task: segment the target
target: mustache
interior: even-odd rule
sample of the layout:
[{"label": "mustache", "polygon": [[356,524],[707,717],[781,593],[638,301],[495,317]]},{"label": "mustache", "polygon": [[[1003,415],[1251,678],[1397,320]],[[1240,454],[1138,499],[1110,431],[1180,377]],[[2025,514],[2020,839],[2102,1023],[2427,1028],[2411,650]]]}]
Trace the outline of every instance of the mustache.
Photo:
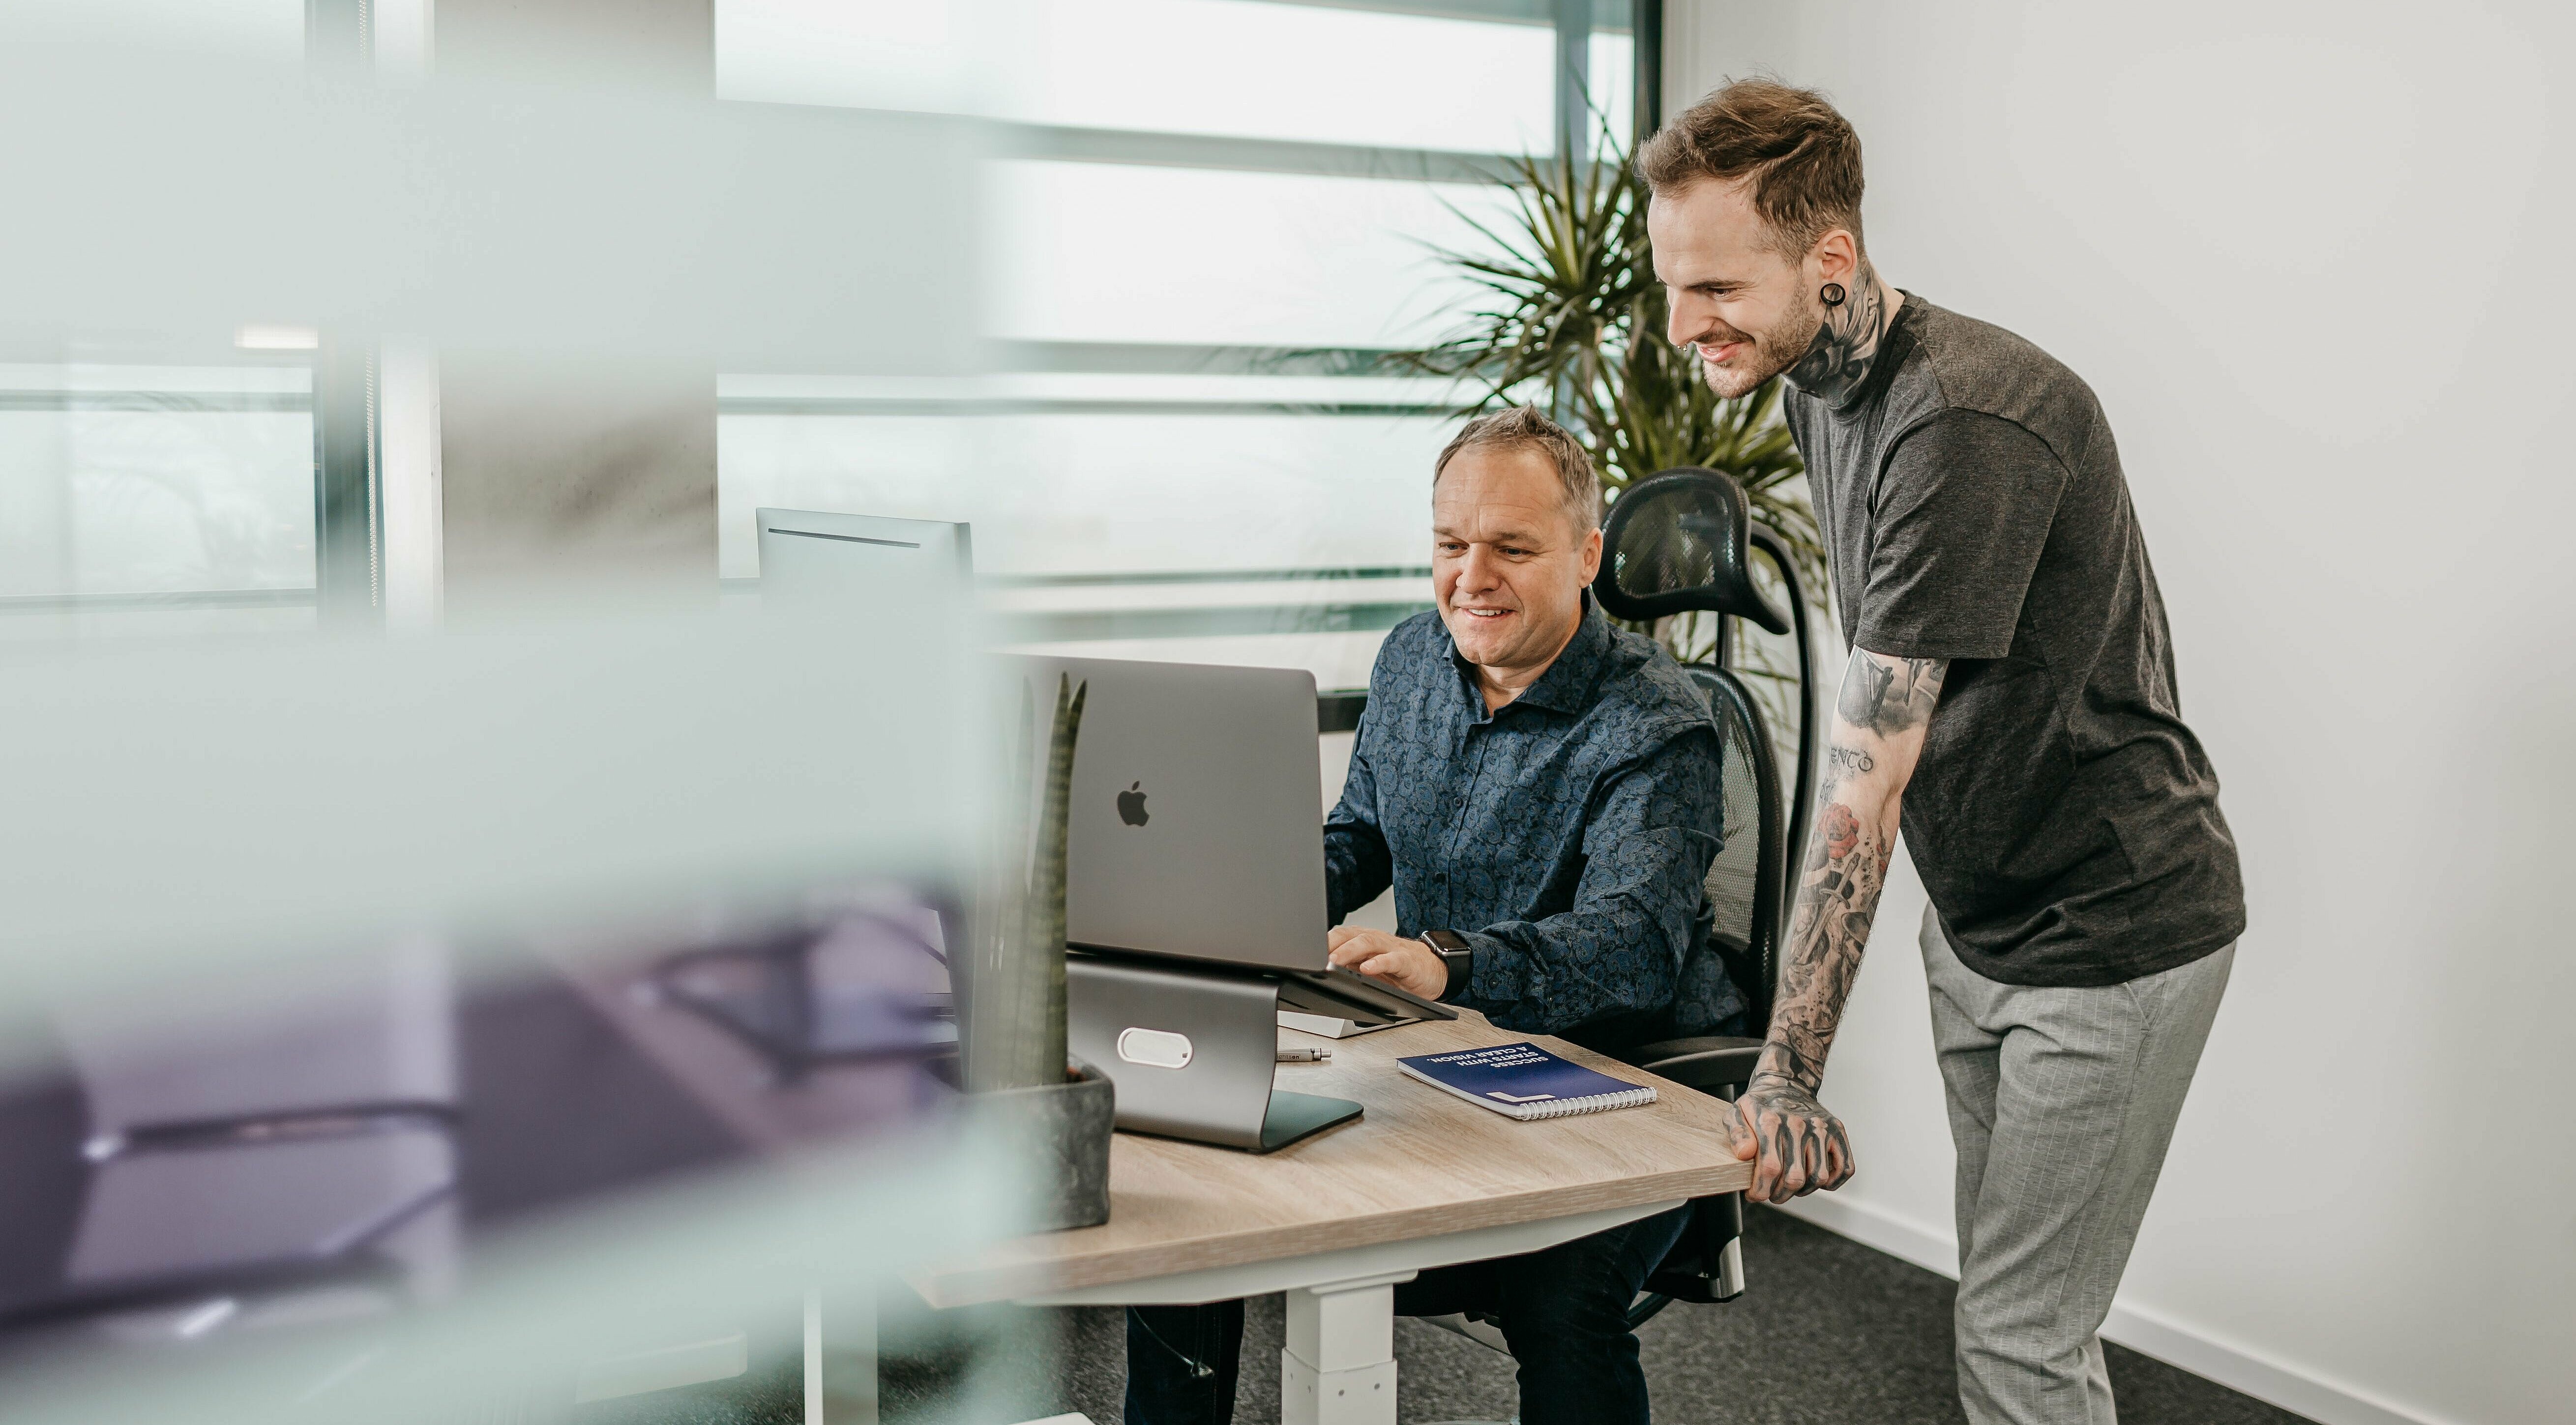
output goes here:
[{"label": "mustache", "polygon": [[1751,335],[1721,323],[1685,340],[1682,345],[1686,347],[1701,347],[1709,345],[1723,345],[1742,342],[1749,343],[1756,339]]}]

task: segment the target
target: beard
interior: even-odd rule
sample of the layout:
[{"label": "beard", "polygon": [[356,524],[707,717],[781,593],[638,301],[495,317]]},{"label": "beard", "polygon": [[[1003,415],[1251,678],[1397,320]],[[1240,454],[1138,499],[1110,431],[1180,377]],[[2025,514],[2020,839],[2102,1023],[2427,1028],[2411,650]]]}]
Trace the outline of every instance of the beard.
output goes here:
[{"label": "beard", "polygon": [[[1745,332],[1721,323],[1692,342],[1692,355],[1706,384],[1721,400],[1742,397],[1799,363],[1811,349],[1823,327],[1823,315],[1795,306],[1770,328],[1759,332]],[[1749,342],[1749,350],[1722,367],[1698,355],[1701,345],[1724,345],[1734,342]]]}]

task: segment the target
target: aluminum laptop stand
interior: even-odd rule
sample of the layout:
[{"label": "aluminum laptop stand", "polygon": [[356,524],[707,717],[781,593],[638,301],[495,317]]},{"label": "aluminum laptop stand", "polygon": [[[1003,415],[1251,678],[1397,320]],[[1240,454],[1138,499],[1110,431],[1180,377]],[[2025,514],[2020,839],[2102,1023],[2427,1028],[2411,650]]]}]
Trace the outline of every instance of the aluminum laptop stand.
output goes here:
[{"label": "aluminum laptop stand", "polygon": [[1362,1115],[1362,1104],[1347,1100],[1274,1089],[1279,983],[1276,974],[1077,953],[1067,956],[1068,1044],[1073,1056],[1103,1067],[1115,1083],[1117,1128],[1267,1153]]}]

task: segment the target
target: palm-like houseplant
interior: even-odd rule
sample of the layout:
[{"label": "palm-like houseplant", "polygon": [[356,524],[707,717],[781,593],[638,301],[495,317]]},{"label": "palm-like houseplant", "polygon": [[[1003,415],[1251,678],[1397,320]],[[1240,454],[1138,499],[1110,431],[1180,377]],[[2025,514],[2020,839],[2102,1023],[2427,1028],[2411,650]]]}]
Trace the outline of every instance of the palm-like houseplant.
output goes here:
[{"label": "palm-like houseplant", "polygon": [[[1512,212],[1509,222],[1488,223],[1460,214],[1491,246],[1481,250],[1441,249],[1439,258],[1478,289],[1473,308],[1446,340],[1389,358],[1395,369],[1448,379],[1466,389],[1460,415],[1526,401],[1538,405],[1588,444],[1611,501],[1628,486],[1662,470],[1693,464],[1727,473],[1743,487],[1755,518],[1772,527],[1792,552],[1804,588],[1824,589],[1823,551],[1798,452],[1780,415],[1777,381],[1733,401],[1719,399],[1702,379],[1697,353],[1665,340],[1669,305],[1653,275],[1644,190],[1625,150],[1595,160],[1570,154],[1510,160],[1499,180]],[[1684,662],[1708,657],[1715,639],[1714,623],[1685,614],[1650,631]],[[1761,645],[1747,639],[1746,670],[1780,687],[1780,672]]]}]

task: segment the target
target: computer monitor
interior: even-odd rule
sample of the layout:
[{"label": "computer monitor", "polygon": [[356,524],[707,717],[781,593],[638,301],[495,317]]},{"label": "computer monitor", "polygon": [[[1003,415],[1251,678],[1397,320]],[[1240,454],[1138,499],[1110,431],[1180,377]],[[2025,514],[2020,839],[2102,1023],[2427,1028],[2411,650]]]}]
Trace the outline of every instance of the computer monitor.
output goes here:
[{"label": "computer monitor", "polygon": [[1041,723],[1050,712],[1060,673],[1088,687],[1068,806],[1067,941],[1076,948],[1287,971],[1325,970],[1328,920],[1321,834],[1316,687],[1310,672],[1291,670],[1036,656],[1012,660],[1025,672]]},{"label": "computer monitor", "polygon": [[763,507],[756,511],[762,593],[834,593],[861,581],[881,583],[892,570],[916,570],[927,578],[964,584],[973,575],[969,524]]}]

